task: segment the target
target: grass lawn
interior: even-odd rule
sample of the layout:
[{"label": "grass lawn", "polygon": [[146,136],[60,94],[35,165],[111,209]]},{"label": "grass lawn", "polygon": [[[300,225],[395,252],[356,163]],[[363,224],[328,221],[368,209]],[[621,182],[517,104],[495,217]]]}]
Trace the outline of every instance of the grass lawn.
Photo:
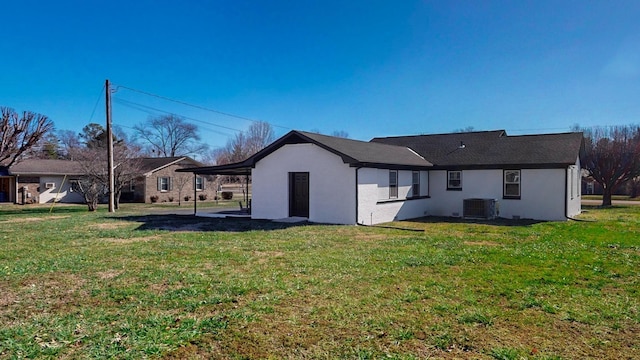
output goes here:
[{"label": "grass lawn", "polygon": [[[631,198],[631,197],[624,195],[612,195],[612,200],[634,201],[640,201],[640,197]],[[582,194],[582,199],[587,200],[598,200],[602,201],[602,195],[586,195]]]},{"label": "grass lawn", "polygon": [[88,213],[84,207],[56,206],[51,214],[46,207],[0,207],[0,358],[114,358],[335,359],[413,359],[434,358],[513,359],[640,358],[640,207],[591,208],[579,218],[590,221],[553,223],[511,222],[481,223],[435,219],[389,224],[414,231],[387,228],[314,225],[295,226],[256,221],[211,219],[172,215],[142,215],[140,207],[126,208],[114,215],[103,211]]}]

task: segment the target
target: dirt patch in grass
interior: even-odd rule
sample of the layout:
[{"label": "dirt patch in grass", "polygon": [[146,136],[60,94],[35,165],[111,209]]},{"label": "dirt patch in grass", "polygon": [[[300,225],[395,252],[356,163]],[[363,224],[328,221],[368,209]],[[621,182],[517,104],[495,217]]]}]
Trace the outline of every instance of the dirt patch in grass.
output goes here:
[{"label": "dirt patch in grass", "polygon": [[259,259],[256,261],[260,264],[266,263],[269,259],[274,258],[278,258],[282,257],[286,254],[285,253],[280,251],[254,251],[253,254],[255,256]]},{"label": "dirt patch in grass", "polygon": [[130,226],[130,224],[125,222],[107,222],[109,223],[104,223],[96,224],[92,226],[93,229],[104,230],[116,229],[124,227]]},{"label": "dirt patch in grass", "polygon": [[162,237],[155,235],[153,236],[138,237],[126,238],[102,238],[101,240],[112,243],[119,244],[127,244],[141,242],[147,242],[156,240]]},{"label": "dirt patch in grass", "polygon": [[474,246],[498,246],[501,244],[489,241],[465,241],[464,243],[465,245]]},{"label": "dirt patch in grass", "polygon": [[16,314],[22,314],[17,318],[30,317],[33,313],[44,314],[58,314],[71,312],[80,305],[83,300],[88,295],[82,289],[86,281],[81,277],[75,274],[59,272],[43,274],[25,279],[21,283],[21,287],[10,289],[0,285],[0,319],[7,318],[8,323],[16,320]]},{"label": "dirt patch in grass", "polygon": [[6,220],[1,222],[6,223],[21,223],[36,222],[43,221],[61,219],[68,218],[71,216],[46,216],[44,217],[24,217]]},{"label": "dirt patch in grass", "polygon": [[122,270],[109,270],[105,271],[99,272],[95,275],[97,275],[99,279],[106,280],[112,279],[120,275],[125,272]]}]

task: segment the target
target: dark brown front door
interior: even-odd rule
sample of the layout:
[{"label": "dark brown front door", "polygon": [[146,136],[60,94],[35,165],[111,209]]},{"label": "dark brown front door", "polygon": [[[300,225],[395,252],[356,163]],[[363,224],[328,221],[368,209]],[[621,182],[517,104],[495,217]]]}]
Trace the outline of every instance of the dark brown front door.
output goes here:
[{"label": "dark brown front door", "polygon": [[293,172],[289,174],[289,216],[304,217],[309,218],[309,172]]}]

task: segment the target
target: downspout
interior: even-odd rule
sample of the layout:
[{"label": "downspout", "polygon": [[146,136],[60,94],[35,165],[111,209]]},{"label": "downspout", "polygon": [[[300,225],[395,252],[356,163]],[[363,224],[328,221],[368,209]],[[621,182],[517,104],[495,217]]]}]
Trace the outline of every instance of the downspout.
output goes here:
[{"label": "downspout", "polygon": [[359,222],[358,218],[359,214],[359,191],[358,186],[359,182],[358,171],[363,167],[356,167],[355,172],[355,221],[356,225],[362,225]]},{"label": "downspout", "polygon": [[249,188],[248,184],[249,178],[248,172],[246,175],[245,173],[245,204],[246,208],[249,208]]},{"label": "downspout", "polygon": [[194,172],[193,185],[192,183],[193,187],[194,209],[194,216],[197,216],[197,196],[196,183],[197,173]]},{"label": "downspout", "polygon": [[568,212],[568,186],[569,188],[568,179],[568,174],[569,168],[566,168],[565,171],[565,178],[564,205],[564,213],[565,218],[570,219]]}]

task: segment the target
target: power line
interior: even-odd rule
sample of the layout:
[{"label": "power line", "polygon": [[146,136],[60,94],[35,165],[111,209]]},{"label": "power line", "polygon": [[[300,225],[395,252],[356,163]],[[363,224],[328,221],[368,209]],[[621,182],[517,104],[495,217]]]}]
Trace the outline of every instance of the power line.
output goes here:
[{"label": "power line", "polygon": [[[242,132],[242,130],[220,125],[206,121],[181,115],[168,111],[137,103],[122,99],[114,98],[113,101],[122,105],[127,106],[134,109],[148,113],[154,115],[150,112],[143,109],[147,109],[167,114],[179,116],[185,119],[204,124],[221,128],[237,132]],[[229,134],[209,129],[211,131],[226,136],[230,136]]]},{"label": "power line", "polygon": [[[215,113],[226,116],[244,120],[249,121],[256,123],[266,121],[262,121],[249,118],[217,110],[198,105],[193,104],[183,101],[174,99],[160,95],[155,94],[141,90],[135,89],[122,85],[118,85],[115,89],[121,88],[136,92],[142,94],[173,102],[184,105]],[[270,123],[271,126],[285,129],[290,130],[290,128]]]},{"label": "power line", "polygon": [[103,85],[101,89],[100,93],[97,99],[90,117],[89,122],[91,123],[96,110],[99,103],[102,97],[106,85]]}]

